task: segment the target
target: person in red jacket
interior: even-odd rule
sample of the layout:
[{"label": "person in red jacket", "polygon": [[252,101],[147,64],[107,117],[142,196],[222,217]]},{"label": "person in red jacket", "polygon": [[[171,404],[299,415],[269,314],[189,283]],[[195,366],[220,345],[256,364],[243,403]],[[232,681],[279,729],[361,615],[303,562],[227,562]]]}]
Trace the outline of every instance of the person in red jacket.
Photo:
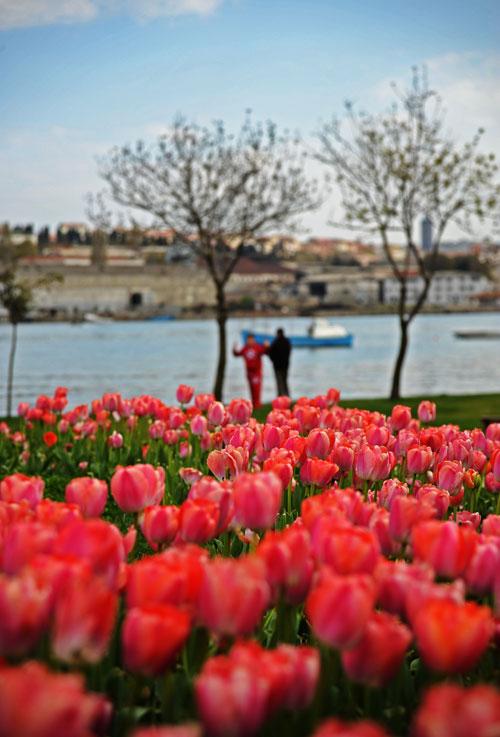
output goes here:
[{"label": "person in red jacket", "polygon": [[262,372],[262,355],[268,352],[269,343],[267,342],[262,345],[256,342],[254,334],[248,334],[245,344],[241,349],[237,349],[236,343],[233,347],[233,355],[238,356],[242,356],[245,362],[246,371],[253,405],[255,409],[261,406]]}]

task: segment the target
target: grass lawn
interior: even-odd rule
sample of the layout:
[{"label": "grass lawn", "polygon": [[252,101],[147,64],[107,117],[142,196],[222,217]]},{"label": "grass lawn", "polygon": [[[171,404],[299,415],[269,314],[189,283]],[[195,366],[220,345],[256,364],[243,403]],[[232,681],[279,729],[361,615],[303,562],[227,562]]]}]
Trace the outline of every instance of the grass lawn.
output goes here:
[{"label": "grass lawn", "polygon": [[[430,399],[437,404],[437,413],[436,424],[446,424],[451,423],[459,425],[463,429],[481,427],[483,418],[487,417],[500,419],[500,393],[493,394],[461,395],[446,395],[411,397],[402,398],[396,402],[385,398],[357,399],[341,400],[340,405],[344,407],[367,409],[373,411],[378,411],[386,415],[390,414],[393,404],[404,404],[411,407],[415,416],[419,402],[423,399]],[[254,413],[260,421],[263,421],[270,409],[270,405],[265,405]]]}]

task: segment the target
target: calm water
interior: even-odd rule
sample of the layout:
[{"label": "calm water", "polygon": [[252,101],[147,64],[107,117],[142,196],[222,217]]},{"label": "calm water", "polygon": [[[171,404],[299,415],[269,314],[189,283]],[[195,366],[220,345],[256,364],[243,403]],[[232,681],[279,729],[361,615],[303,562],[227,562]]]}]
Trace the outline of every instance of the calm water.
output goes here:
[{"label": "calm water", "polygon": [[[141,393],[151,393],[166,401],[173,401],[176,387],[180,382],[192,384],[200,391],[211,390],[216,360],[216,327],[214,321],[180,321],[176,322],[143,322],[87,324],[24,324],[20,326],[15,375],[15,402],[23,400],[31,401],[40,393],[50,393],[56,385],[67,385],[70,390],[70,404],[87,402],[106,391],[119,390],[126,396]],[[453,330],[465,328],[500,330],[500,315],[493,314],[420,316],[413,324],[403,382],[403,394],[467,393],[500,391],[500,340],[465,341],[454,339]],[[350,349],[296,349],[292,355],[290,385],[293,396],[318,394],[331,386],[339,387],[344,397],[383,396],[388,392],[398,336],[396,319],[392,316],[358,316],[339,318],[339,322],[354,334],[354,346]],[[253,321],[249,319],[229,321],[229,348],[244,328],[273,332],[281,324],[289,334],[305,331],[310,320],[306,318],[267,318]],[[242,360],[231,356],[228,365],[225,398],[246,394]],[[0,381],[2,397],[0,412],[5,408],[4,393],[10,330],[9,325],[0,325]],[[274,397],[275,384],[270,362],[265,358],[264,400]]]}]

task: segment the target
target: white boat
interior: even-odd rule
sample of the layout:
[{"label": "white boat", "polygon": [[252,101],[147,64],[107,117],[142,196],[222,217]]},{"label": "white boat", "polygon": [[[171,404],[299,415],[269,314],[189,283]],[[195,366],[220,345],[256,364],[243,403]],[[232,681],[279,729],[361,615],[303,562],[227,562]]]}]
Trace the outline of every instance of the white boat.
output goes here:
[{"label": "white boat", "polygon": [[331,324],[326,318],[315,318],[308,329],[308,333],[309,337],[317,339],[332,338],[338,338],[336,339],[346,338],[349,334],[346,328],[338,324]]},{"label": "white boat", "polygon": [[104,317],[92,312],[87,312],[83,314],[83,321],[90,323],[108,323],[113,321],[110,318]]}]

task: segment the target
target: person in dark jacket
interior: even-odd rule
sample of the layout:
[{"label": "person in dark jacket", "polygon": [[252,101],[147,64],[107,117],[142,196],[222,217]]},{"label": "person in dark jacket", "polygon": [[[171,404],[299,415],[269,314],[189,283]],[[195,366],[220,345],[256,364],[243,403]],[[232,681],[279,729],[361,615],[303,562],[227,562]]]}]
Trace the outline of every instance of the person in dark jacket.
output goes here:
[{"label": "person in dark jacket", "polygon": [[291,346],[290,340],[286,337],[282,328],[279,328],[276,333],[276,337],[271,344],[268,350],[268,354],[272,362],[276,379],[278,396],[284,395],[289,396],[288,379],[287,381],[288,374]]}]

